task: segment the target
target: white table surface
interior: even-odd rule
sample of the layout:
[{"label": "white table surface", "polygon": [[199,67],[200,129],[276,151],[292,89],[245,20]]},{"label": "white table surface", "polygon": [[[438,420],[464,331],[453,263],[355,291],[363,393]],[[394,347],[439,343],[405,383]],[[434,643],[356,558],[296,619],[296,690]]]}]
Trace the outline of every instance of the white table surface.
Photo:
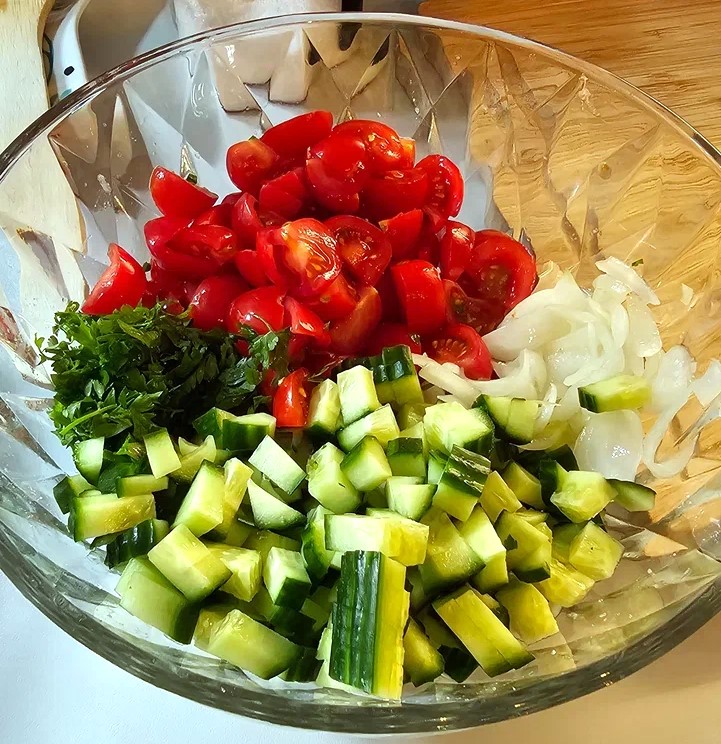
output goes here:
[{"label": "white table surface", "polygon": [[[42,615],[0,573],[0,744],[149,744],[213,742],[217,744],[351,744],[371,739],[299,731],[266,725],[210,709],[155,688],[118,669],[70,638]],[[606,689],[543,713],[462,733],[444,735],[443,739],[413,738],[419,744],[441,741],[445,744],[469,744],[482,741],[486,744],[564,744],[573,740],[586,744],[717,744],[721,739],[721,617],[717,617],[675,650],[636,675]]]}]

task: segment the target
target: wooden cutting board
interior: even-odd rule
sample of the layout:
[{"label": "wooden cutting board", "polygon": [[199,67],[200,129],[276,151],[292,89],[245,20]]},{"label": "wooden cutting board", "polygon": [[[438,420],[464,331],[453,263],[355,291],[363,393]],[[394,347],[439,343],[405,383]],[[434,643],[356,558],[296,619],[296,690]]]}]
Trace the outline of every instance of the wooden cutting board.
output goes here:
[{"label": "wooden cutting board", "polygon": [[718,31],[721,26],[721,0],[567,0],[545,0],[539,3],[528,0],[427,0],[420,9],[423,14],[488,26],[545,43],[605,68],[636,85],[685,118],[717,146],[721,146],[721,85],[718,78],[721,67],[721,45],[718,41]]}]

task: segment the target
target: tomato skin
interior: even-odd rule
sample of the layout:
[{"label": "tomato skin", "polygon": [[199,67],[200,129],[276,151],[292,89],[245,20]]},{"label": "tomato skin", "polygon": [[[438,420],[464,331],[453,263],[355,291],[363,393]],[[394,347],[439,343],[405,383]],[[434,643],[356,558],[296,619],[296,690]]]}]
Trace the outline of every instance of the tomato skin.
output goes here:
[{"label": "tomato skin", "polygon": [[308,301],[307,305],[324,321],[336,321],[349,315],[353,310],[358,302],[358,297],[354,288],[349,283],[341,273],[319,296]]},{"label": "tomato skin", "polygon": [[471,228],[459,222],[449,221],[440,245],[440,266],[441,276],[445,279],[456,281],[464,272],[469,263],[472,251],[474,250],[475,234]]},{"label": "tomato skin", "polygon": [[167,244],[170,239],[183,229],[188,226],[189,222],[188,218],[184,217],[160,217],[147,221],[144,226],[144,234],[146,243],[151,253],[156,246]]},{"label": "tomato skin", "polygon": [[260,139],[266,145],[273,149],[285,164],[300,165],[305,158],[308,149],[330,134],[333,126],[333,114],[327,111],[318,110],[303,114],[276,125],[264,132]]},{"label": "tomato skin", "polygon": [[199,284],[189,302],[189,312],[195,326],[203,330],[210,330],[214,328],[225,328],[229,307],[236,298],[248,290],[247,286],[240,277],[234,274],[225,274],[208,277]]},{"label": "tomato skin", "polygon": [[379,223],[380,228],[385,232],[392,246],[393,261],[399,261],[414,257],[417,250],[417,244],[420,237],[424,218],[422,210],[415,209],[408,212],[403,212]]},{"label": "tomato skin", "polygon": [[538,280],[535,258],[522,244],[506,234],[493,230],[483,230],[476,233],[474,248],[471,254],[466,272],[475,287],[474,297],[500,302],[507,312],[531,294]]},{"label": "tomato skin", "polygon": [[403,323],[403,313],[396,289],[391,270],[386,272],[376,286],[376,288],[381,298],[382,306],[382,319],[387,322],[399,323]]},{"label": "tomato skin", "polygon": [[219,262],[212,257],[187,254],[173,249],[169,244],[158,243],[150,247],[150,251],[158,267],[162,270],[184,278],[198,280],[216,273],[220,267]]},{"label": "tomato skin", "polygon": [[190,279],[164,269],[159,265],[156,259],[152,258],[150,262],[150,276],[146,296],[150,301],[151,306],[159,301],[167,301],[177,303],[181,311],[185,309],[197,286],[197,278]]},{"label": "tomato skin", "polygon": [[413,168],[415,164],[416,146],[415,140],[411,138],[400,137],[403,153],[399,169],[409,169]]},{"label": "tomato skin", "polygon": [[377,291],[372,287],[365,287],[360,290],[358,303],[350,314],[332,324],[329,329],[332,349],[338,354],[347,355],[359,352],[380,321],[382,312],[381,300]]},{"label": "tomato skin", "polygon": [[347,134],[360,137],[365,143],[370,159],[369,165],[373,173],[379,174],[389,170],[401,168],[404,162],[404,147],[398,134],[389,126],[376,121],[368,120],[351,120],[337,125],[333,130],[334,134]]},{"label": "tomato skin", "polygon": [[268,330],[279,331],[283,326],[284,317],[283,294],[277,287],[266,286],[256,288],[240,295],[233,301],[228,311],[227,326],[231,332],[239,332],[242,326],[247,326],[260,334],[265,334]]},{"label": "tomato skin", "polygon": [[449,324],[462,324],[471,326],[482,336],[496,328],[506,313],[504,305],[498,302],[486,299],[479,299],[468,295],[458,283],[448,280],[443,281],[446,298],[447,311],[446,316]]},{"label": "tomato skin", "polygon": [[209,259],[220,265],[232,260],[238,249],[238,242],[235,233],[228,228],[216,225],[205,224],[197,226],[192,225],[178,232],[168,243],[168,247],[175,252],[195,257],[200,257]]},{"label": "tomato skin", "polygon": [[418,241],[417,248],[417,258],[432,264],[437,267],[440,262],[440,241],[438,237],[426,220],[421,230],[421,234]]},{"label": "tomato skin", "polygon": [[115,243],[111,243],[108,250],[108,256],[110,263],[94,286],[81,308],[82,312],[93,315],[104,315],[112,312],[126,305],[136,307],[147,290],[148,283],[142,266],[128,253]]},{"label": "tomato skin", "polygon": [[256,255],[260,265],[268,281],[285,292],[287,291],[291,283],[291,279],[285,271],[283,273],[277,262],[277,258],[282,250],[282,245],[278,228],[263,228],[258,233],[256,241]]},{"label": "tomato skin", "polygon": [[390,242],[381,230],[365,220],[358,217],[346,215],[333,217],[327,220],[325,224],[333,232],[337,245],[338,253],[351,274],[363,284],[373,286],[377,284],[390,262],[392,255],[392,250]]},{"label": "tomato skin", "polygon": [[427,354],[440,363],[450,362],[459,365],[470,379],[487,380],[491,378],[493,371],[490,354],[484,342],[475,330],[469,326],[461,324],[449,324],[426,344]]},{"label": "tomato skin", "polygon": [[278,161],[278,154],[264,142],[255,138],[254,138],[231,145],[226,154],[226,166],[229,177],[236,187],[257,197],[261,184],[267,179],[273,171]]},{"label": "tomato skin", "polygon": [[325,209],[334,214],[352,214],[358,211],[360,204],[360,197],[357,191],[349,190],[347,184],[329,173],[323,162],[317,158],[307,160],[306,167],[306,174],[310,191],[316,202]]},{"label": "tomato skin", "polygon": [[307,388],[308,370],[300,367],[282,379],[275,393],[273,400],[273,414],[279,427],[292,428],[304,427],[307,423],[309,407],[309,392]]},{"label": "tomato skin", "polygon": [[232,212],[232,228],[238,236],[240,246],[246,248],[255,248],[257,235],[262,228],[280,226],[284,221],[282,217],[272,212],[263,211],[259,209],[258,200],[250,194],[242,194],[234,204]]},{"label": "tomato skin", "polygon": [[402,212],[407,212],[423,206],[427,197],[428,187],[428,177],[423,171],[416,169],[404,171],[396,170],[388,171],[381,175],[370,180],[363,192],[362,209],[363,214],[374,220],[383,220],[388,219]]},{"label": "tomato skin", "polygon": [[365,353],[371,355],[380,354],[384,348],[399,345],[408,345],[412,353],[422,354],[422,348],[420,339],[416,334],[412,335],[402,323],[382,323],[378,325],[373,334],[372,338],[365,347]]},{"label": "tomato skin", "polygon": [[397,293],[403,312],[407,326],[411,332],[427,334],[437,330],[445,322],[446,308],[445,293],[438,269],[430,263],[422,260],[409,260],[393,266],[391,270]]},{"label": "tomato skin", "polygon": [[252,287],[258,287],[268,285],[269,281],[264,271],[256,250],[242,249],[235,254],[234,261],[237,270],[241,277]]},{"label": "tomato skin", "polygon": [[161,213],[166,216],[173,217],[183,217],[191,219],[211,208],[217,199],[217,195],[183,178],[178,174],[157,165],[151,173],[149,188],[152,199]]},{"label": "tomato skin", "polygon": [[449,159],[441,155],[434,154],[424,157],[415,167],[427,174],[429,186],[428,197],[426,206],[433,207],[446,217],[456,216],[460,210],[462,203],[464,191],[464,184],[462,174],[456,165]]},{"label": "tomato skin", "polygon": [[232,204],[223,201],[222,203],[212,207],[201,214],[193,220],[192,226],[212,225],[230,228],[231,226]]},{"label": "tomato skin", "polygon": [[292,297],[285,297],[283,302],[286,312],[284,324],[290,328],[291,334],[304,337],[311,340],[317,345],[323,347],[329,345],[330,337],[321,318],[307,306]]},{"label": "tomato skin", "polygon": [[356,134],[332,134],[314,146],[309,151],[309,159],[318,159],[322,163],[327,174],[340,182],[340,188],[345,188],[348,193],[359,192],[370,177],[369,158],[364,142]]},{"label": "tomato skin", "polygon": [[295,168],[263,184],[260,189],[258,202],[259,210],[266,213],[275,213],[285,219],[293,219],[301,213],[306,205],[310,196],[305,175],[305,170],[301,168]]}]

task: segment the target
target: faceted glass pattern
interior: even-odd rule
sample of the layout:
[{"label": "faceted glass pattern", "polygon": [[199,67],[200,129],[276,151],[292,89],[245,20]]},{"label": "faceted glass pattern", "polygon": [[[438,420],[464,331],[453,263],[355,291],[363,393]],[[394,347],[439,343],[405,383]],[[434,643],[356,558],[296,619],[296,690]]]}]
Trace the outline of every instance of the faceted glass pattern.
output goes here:
[{"label": "faceted glass pattern", "polygon": [[462,686],[444,680],[407,693],[402,705],[302,686],[256,680],[194,648],[178,646],[124,612],[112,592],[118,577],[103,566],[102,555],[72,542],[51,490],[72,460],[53,434],[45,411],[52,397],[47,369],[39,364],[34,339],[48,333],[54,312],[71,299],[80,299],[102,271],[109,241],[118,242],[142,260],[147,257],[141,226],[156,214],[146,186],[153,166],[196,171],[202,184],[222,194],[232,189],[223,164],[228,145],[316,107],[332,110],[337,121],[366,117],[384,121],[418,141],[418,157],[440,151],[460,165],[467,186],[461,219],[472,226],[507,230],[533,247],[541,265],[551,260],[589,282],[599,258],[643,259],[642,273],[663,300],[655,311],[666,344],[684,343],[703,369],[719,352],[721,170],[718,153],[685,123],[612,75],[545,47],[491,30],[414,17],[345,14],[256,22],[193,37],[126,64],[68,98],[28,129],[0,158],[0,383],[0,567],[33,603],[78,640],[136,676],[203,703],[274,723],[341,731],[384,733],[462,728],[516,716],[574,698],[636,670],[681,641],[720,609],[721,490],[718,408],[682,410],[673,426],[679,440],[707,420],[694,458],[680,477],[658,482],[642,472],[641,479],[659,490],[658,504],[649,518],[611,523],[627,550],[616,576],[598,585],[581,605],[558,616],[562,634],[537,644],[535,663],[492,680],[478,671]]}]

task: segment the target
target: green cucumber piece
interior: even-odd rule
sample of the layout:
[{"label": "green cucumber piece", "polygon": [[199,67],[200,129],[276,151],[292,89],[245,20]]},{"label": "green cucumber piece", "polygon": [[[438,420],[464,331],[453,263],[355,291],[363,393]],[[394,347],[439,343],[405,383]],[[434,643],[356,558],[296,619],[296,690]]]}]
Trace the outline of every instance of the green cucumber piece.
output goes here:
[{"label": "green cucumber piece", "polygon": [[143,442],[145,446],[147,458],[153,475],[157,478],[165,476],[180,468],[181,463],[174,446],[171,437],[166,429],[159,429],[154,432],[144,437]]},{"label": "green cucumber piece", "polygon": [[248,494],[255,524],[260,530],[286,530],[305,524],[305,516],[268,492],[250,480],[248,484]]},{"label": "green cucumber piece", "polygon": [[502,478],[516,496],[518,500],[527,505],[537,509],[544,509],[545,507],[542,496],[541,481],[516,462],[511,462],[502,473]]},{"label": "green cucumber piece", "polygon": [[[254,527],[248,524],[235,520],[231,524],[226,535],[222,539],[222,543],[234,547],[247,547],[246,543],[256,531]],[[212,531],[208,536],[216,537],[216,531]]]},{"label": "green cucumber piece", "polygon": [[308,490],[311,496],[332,512],[338,513],[353,512],[360,506],[360,495],[340,466],[345,454],[331,443],[327,443],[312,455],[308,462]]},{"label": "green cucumber piece", "polygon": [[471,584],[482,593],[494,593],[509,582],[509,576],[506,558],[506,555],[499,555],[492,559],[477,573],[470,578]]},{"label": "green cucumber piece", "polygon": [[76,466],[80,474],[88,481],[92,484],[97,484],[99,476],[103,466],[105,437],[98,437],[76,443],[73,448],[73,458]]},{"label": "green cucumber piece", "polygon": [[73,498],[70,504],[68,527],[75,541],[83,541],[88,539],[120,532],[130,529],[144,521],[155,518],[155,502],[152,494],[120,498],[113,494],[89,495],[87,493]]},{"label": "green cucumber piece", "polygon": [[249,464],[255,468],[268,478],[278,487],[288,494],[292,493],[298,488],[305,478],[305,472],[271,437],[266,436],[258,446],[249,459]]},{"label": "green cucumber piece", "polygon": [[169,533],[169,524],[163,520],[149,519],[117,535],[107,546],[105,564],[112,568],[125,563],[135,557],[146,556],[150,549]]},{"label": "green cucumber piece", "polygon": [[580,387],[578,391],[580,405],[587,410],[598,413],[629,409],[632,410],[642,408],[650,401],[651,393],[651,387],[649,382],[645,377],[625,374],[621,374],[606,380]]},{"label": "green cucumber piece", "polygon": [[427,480],[429,484],[437,485],[439,482],[446,465],[447,457],[440,454],[431,452],[428,459]]},{"label": "green cucumber piece", "polygon": [[78,496],[87,491],[93,490],[93,487],[81,474],[70,476],[66,476],[53,487],[53,495],[60,509],[63,514],[68,514],[71,502],[74,497]]},{"label": "green cucumber piece", "polygon": [[500,589],[496,594],[496,598],[508,611],[511,631],[519,637],[525,644],[532,644],[557,633],[559,629],[548,602],[541,592],[535,586],[514,579],[506,586]]},{"label": "green cucumber piece", "polygon": [[433,500],[433,505],[445,511],[457,519],[464,521],[468,518],[479,500],[486,479],[490,471],[490,462],[485,456],[479,455],[455,445],[447,461],[437,487]]},{"label": "green cucumber piece", "polygon": [[193,635],[193,644],[202,650],[207,651],[210,638],[215,628],[225,617],[231,611],[237,608],[235,604],[231,602],[226,602],[206,606],[201,609],[198,618]]},{"label": "green cucumber piece", "polygon": [[[109,466],[103,468],[97,480],[97,488],[103,493],[109,494],[114,493],[120,495],[118,492],[118,484],[120,480],[126,477],[137,475],[142,473],[144,466],[143,462],[126,458],[124,458],[120,461],[112,462]],[[136,494],[124,494],[127,495],[138,495]],[[145,491],[142,493],[149,493],[149,491]]]},{"label": "green cucumber piece", "polygon": [[208,435],[202,443],[186,455],[181,456],[180,461],[180,467],[171,473],[171,477],[178,482],[187,483],[191,483],[201,468],[204,462],[215,464],[218,451],[213,437]]},{"label": "green cucumber piece", "polygon": [[493,439],[493,427],[484,411],[480,409],[467,409],[457,402],[439,403],[429,407],[425,410],[423,422],[428,444],[431,451],[437,451],[445,455],[449,455],[455,446],[483,452],[488,441]]},{"label": "green cucumber piece", "polygon": [[203,543],[210,552],[222,562],[231,573],[230,578],[218,588],[222,591],[246,602],[253,600],[260,586],[262,559],[258,551],[231,546],[219,543],[207,542]]},{"label": "green cucumber piece", "polygon": [[409,566],[420,565],[426,558],[429,533],[429,527],[418,522],[404,517],[389,509],[372,508],[367,510],[367,515],[375,518],[391,520],[401,537],[401,546],[398,554],[393,557],[404,565]]},{"label": "green cucumber piece", "polygon": [[431,506],[435,489],[433,485],[420,483],[415,477],[412,482],[407,481],[413,476],[393,476],[386,481],[387,506],[392,510],[402,516],[419,522]]},{"label": "green cucumber piece", "polygon": [[363,438],[343,459],[340,467],[343,472],[358,491],[365,492],[374,490],[382,485],[393,474],[383,448],[376,438],[368,436]]},{"label": "green cucumber piece", "polygon": [[480,499],[481,506],[488,516],[491,521],[495,522],[502,511],[515,512],[521,509],[521,503],[514,492],[504,480],[498,472],[494,470],[489,474],[483,487]]},{"label": "green cucumber piece", "polygon": [[337,382],[343,425],[347,426],[380,408],[380,404],[376,390],[372,371],[364,366],[356,366],[338,373]]},{"label": "green cucumber piece", "polygon": [[560,488],[551,497],[552,504],[560,510],[570,521],[578,523],[587,521],[598,515],[616,496],[616,492],[611,484],[599,473],[588,471],[572,471],[565,474],[560,483]]},{"label": "green cucumber piece", "polygon": [[517,444],[527,444],[533,439],[536,421],[541,404],[541,401],[517,398],[482,395],[482,402],[493,421],[498,435],[510,442]]},{"label": "green cucumber piece", "polygon": [[557,542],[562,546],[567,545],[565,562],[595,581],[600,581],[611,577],[623,555],[624,549],[623,545],[612,537],[601,527],[591,521],[583,525],[560,525],[554,529],[554,549]]},{"label": "green cucumber piece", "polygon": [[295,539],[266,530],[259,530],[253,532],[247,539],[243,547],[259,552],[263,561],[265,561],[269,552],[272,547],[278,547],[290,550],[298,551],[301,547],[301,543]]},{"label": "green cucumber piece", "polygon": [[339,427],[341,419],[340,408],[340,398],[337,384],[330,379],[326,379],[314,388],[310,398],[308,420],[305,428],[314,439],[325,440],[332,438]]},{"label": "green cucumber piece", "polygon": [[263,570],[263,577],[264,583],[273,603],[279,606],[300,610],[310,593],[311,583],[300,553],[276,547],[272,547],[268,553]]},{"label": "green cucumber piece", "polygon": [[172,526],[184,525],[195,535],[199,537],[209,532],[218,526],[223,521],[223,507],[225,484],[224,471],[208,461],[204,461],[201,466],[182,502]]},{"label": "green cucumber piece", "polygon": [[[222,508],[222,521],[210,531],[209,535],[212,539],[225,542],[229,533],[238,523],[236,517],[247,491],[247,485],[253,473],[252,469],[237,458],[230,458],[225,463],[223,469],[224,482]],[[235,528],[236,540],[238,533],[237,527]]]},{"label": "green cucumber piece", "polygon": [[390,405],[386,404],[375,411],[349,425],[338,432],[338,441],[342,449],[349,453],[364,437],[369,436],[375,437],[384,448],[388,445],[389,441],[398,437],[400,433],[396,420]]},{"label": "green cucumber piece", "polygon": [[592,579],[574,568],[552,557],[550,568],[550,577],[534,584],[549,602],[564,607],[572,607],[583,600],[595,583]]},{"label": "green cucumber piece", "polygon": [[413,438],[401,436],[388,442],[387,455],[388,462],[393,476],[407,476],[426,478],[427,468],[422,438]]},{"label": "green cucumber piece", "polygon": [[629,481],[625,481],[614,479],[609,479],[609,483],[615,491],[615,498],[614,500],[630,512],[645,511],[649,511],[654,508],[655,502],[656,492],[652,489],[646,486]]},{"label": "green cucumber piece", "polygon": [[467,520],[459,525],[458,529],[461,536],[482,562],[484,566],[500,556],[505,560],[506,554],[506,549],[500,539],[490,519],[479,504],[472,511]]},{"label": "green cucumber piece", "polygon": [[301,553],[307,572],[313,582],[320,582],[327,575],[333,556],[333,551],[327,550],[325,546],[325,516],[332,513],[320,504],[307,513],[307,522],[301,534]]},{"label": "green cucumber piece", "polygon": [[432,644],[421,628],[414,620],[410,619],[403,638],[404,654],[403,666],[406,675],[414,686],[418,687],[435,679],[443,673],[444,667],[444,658]]},{"label": "green cucumber piece", "polygon": [[157,478],[151,475],[138,474],[124,477],[117,480],[117,495],[121,497],[147,494],[162,491],[168,488],[169,481],[168,477]]},{"label": "green cucumber piece", "polygon": [[399,427],[403,430],[410,428],[418,424],[422,424],[425,411],[431,405],[424,402],[418,402],[416,403],[408,403],[401,405],[398,411],[397,418]]}]

